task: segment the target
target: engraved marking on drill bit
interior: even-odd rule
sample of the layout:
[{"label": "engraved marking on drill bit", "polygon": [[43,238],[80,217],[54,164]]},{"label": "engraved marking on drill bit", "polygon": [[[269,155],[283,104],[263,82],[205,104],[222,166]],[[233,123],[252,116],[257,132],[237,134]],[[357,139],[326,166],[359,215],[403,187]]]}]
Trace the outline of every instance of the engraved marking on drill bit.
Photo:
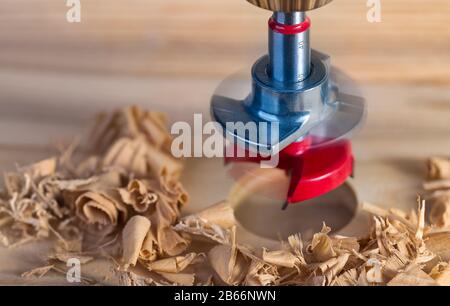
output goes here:
[{"label": "engraved marking on drill bit", "polygon": [[367,21],[371,23],[377,23],[381,22],[381,0],[367,0],[367,6],[369,9],[369,11],[367,13]]},{"label": "engraved marking on drill bit", "polygon": [[70,7],[66,14],[66,18],[67,22],[72,23],[80,23],[81,21],[81,4],[80,0],[67,0],[66,2],[66,6],[69,7]]}]

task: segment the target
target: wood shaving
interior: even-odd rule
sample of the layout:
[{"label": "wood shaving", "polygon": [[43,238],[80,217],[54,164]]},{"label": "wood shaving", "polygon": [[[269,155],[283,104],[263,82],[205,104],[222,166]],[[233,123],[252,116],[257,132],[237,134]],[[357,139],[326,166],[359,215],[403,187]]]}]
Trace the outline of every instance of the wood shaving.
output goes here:
[{"label": "wood shaving", "polygon": [[398,274],[386,285],[390,286],[436,286],[437,284],[435,280],[429,275],[420,268],[414,266],[411,268],[409,268],[405,271]]},{"label": "wood shaving", "polygon": [[157,247],[157,240],[152,229],[150,228],[147,233],[141,248],[139,252],[139,259],[150,262],[155,260],[157,257],[158,252]]},{"label": "wood shaving", "polygon": [[278,285],[280,277],[277,268],[273,265],[269,264],[262,261],[253,260],[250,265],[248,269],[247,274],[244,281],[244,285],[251,286],[263,286]]},{"label": "wood shaving", "polygon": [[76,199],[75,203],[77,215],[81,220],[90,225],[97,225],[101,229],[104,227],[116,227],[119,221],[119,210],[121,206],[117,200],[117,197],[113,191],[109,191],[95,192],[89,191],[84,193],[83,193]]},{"label": "wood shaving", "polygon": [[119,192],[123,202],[128,205],[131,205],[134,210],[138,213],[143,213],[147,211],[151,205],[153,205],[158,201],[158,197],[157,193],[149,189],[150,185],[143,181],[135,179],[129,182],[127,188],[120,188]]},{"label": "wood shaving", "polygon": [[119,284],[123,286],[141,286],[160,285],[164,285],[154,281],[151,277],[142,276],[135,273],[131,271],[124,271],[118,270],[117,272],[116,270],[116,275],[119,280]]},{"label": "wood shaving", "polygon": [[430,220],[431,224],[437,227],[450,227],[450,194],[448,195],[440,196],[435,198],[432,204],[432,207],[430,213]]},{"label": "wood shaving", "polygon": [[337,255],[333,247],[333,242],[327,234],[332,230],[324,224],[321,232],[314,235],[310,244],[307,249],[308,252],[311,256],[313,262],[325,262],[330,259],[336,257]]},{"label": "wood shaving", "polygon": [[427,182],[426,181],[423,185],[425,190],[430,191],[446,189],[450,189],[450,179],[442,179],[438,180],[435,180]]},{"label": "wood shaving", "polygon": [[195,235],[201,236],[222,244],[230,242],[231,232],[231,228],[235,226],[236,222],[233,210],[227,202],[222,202],[212,206],[209,208],[199,213],[182,218],[174,227],[175,230]]},{"label": "wood shaving", "polygon": [[435,280],[437,284],[444,286],[450,286],[450,267],[449,263],[443,262],[438,264],[434,267],[430,273],[430,276]]},{"label": "wood shaving", "polygon": [[427,234],[425,238],[425,242],[426,248],[432,252],[440,261],[450,261],[450,231],[446,230],[441,231],[443,232],[435,232],[431,231]]},{"label": "wood shaving", "polygon": [[30,278],[41,278],[43,277],[50,271],[54,268],[54,265],[50,265],[46,266],[35,268],[29,271],[22,273],[21,277],[29,279]]},{"label": "wood shaving", "polygon": [[428,177],[430,180],[449,179],[450,179],[450,160],[445,158],[438,157],[434,157],[429,159],[427,163],[428,173]]},{"label": "wood shaving", "polygon": [[217,275],[225,284],[232,285],[237,285],[241,283],[244,279],[247,273],[248,269],[249,263],[245,256],[241,253],[236,244],[234,237],[235,237],[233,229],[233,238],[230,244],[226,244],[218,245],[212,248],[208,253],[208,259]]},{"label": "wood shaving", "polygon": [[277,266],[291,268],[295,267],[298,262],[298,258],[288,250],[267,251],[266,249],[263,249],[262,260],[267,263]]},{"label": "wood shaving", "polygon": [[170,273],[179,273],[183,271],[190,265],[191,265],[198,256],[196,253],[189,253],[188,255],[167,258],[156,261],[146,264],[146,268],[150,271]]},{"label": "wood shaving", "polygon": [[141,216],[133,216],[127,223],[123,230],[122,234],[123,256],[124,268],[127,269],[130,265],[135,266],[139,257],[145,239],[150,229],[151,224],[148,218]]},{"label": "wood shaving", "polygon": [[[249,190],[241,186],[226,200],[194,214],[181,217],[182,209],[190,199],[179,180],[182,169],[182,162],[171,157],[170,150],[171,137],[166,128],[164,115],[134,107],[129,107],[112,113],[100,114],[88,139],[73,144],[60,155],[4,174],[4,189],[0,194],[0,242],[9,247],[44,239],[54,239],[54,252],[47,257],[48,265],[24,273],[23,277],[43,277],[50,269],[65,274],[65,263],[71,258],[77,257],[83,264],[89,264],[99,259],[108,259],[115,268],[114,276],[121,285],[322,285],[343,286],[374,285],[450,285],[450,279],[450,190],[449,159],[433,158],[428,161],[428,181],[424,183],[427,201],[431,204],[430,225],[425,220],[425,202],[419,198],[417,212],[404,212],[394,209],[385,209],[365,202],[362,209],[373,215],[373,224],[369,234],[363,237],[346,237],[333,235],[330,228],[326,226],[309,241],[303,241],[299,234],[295,234],[272,249],[240,244],[236,232],[238,225],[232,207]],[[257,181],[247,181],[252,189]],[[84,277],[83,282],[90,283],[95,281]]]},{"label": "wood shaving", "polygon": [[125,137],[134,139],[142,137],[149,143],[162,150],[168,152],[170,145],[171,137],[166,127],[166,119],[164,114],[155,112],[145,111],[136,106],[132,106],[116,112],[98,114],[96,120],[91,137],[89,140],[89,147],[93,150],[100,152],[105,152],[120,138]]}]

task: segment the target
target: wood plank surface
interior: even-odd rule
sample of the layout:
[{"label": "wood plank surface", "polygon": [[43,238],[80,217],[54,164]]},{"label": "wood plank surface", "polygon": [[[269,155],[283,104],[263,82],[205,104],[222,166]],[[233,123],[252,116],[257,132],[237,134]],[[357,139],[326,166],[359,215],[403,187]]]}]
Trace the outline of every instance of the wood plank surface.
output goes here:
[{"label": "wood plank surface", "polygon": [[[65,17],[67,10],[64,0],[1,0],[0,5],[0,66],[26,70],[49,71],[58,71],[63,74],[72,73],[102,74],[124,76],[181,76],[185,77],[224,76],[247,64],[266,50],[266,22],[269,12],[256,8],[242,0],[126,0],[82,0],[81,24],[67,23]],[[312,46],[332,55],[333,63],[347,71],[358,81],[427,84],[450,84],[450,28],[448,24],[450,13],[450,2],[446,0],[382,0],[382,23],[369,23],[366,18],[368,9],[365,0],[335,0],[331,4],[310,13],[313,22],[312,35]]]},{"label": "wood plank surface", "polygon": [[[0,170],[14,169],[16,164],[23,165],[55,153],[52,143],[83,132],[95,112],[131,104],[168,112],[172,122],[178,120],[190,121],[194,112],[209,113],[209,98],[223,78],[247,66],[266,51],[266,21],[270,14],[239,0],[82,0],[82,23],[69,25],[65,19],[67,8],[64,0],[1,0],[0,5]],[[313,22],[312,43],[314,47],[332,56],[332,63],[343,70],[359,83],[368,104],[368,116],[364,127],[353,141],[356,160],[356,177],[354,182],[359,199],[390,207],[413,209],[424,173],[424,160],[431,155],[450,155],[450,28],[448,24],[450,13],[450,0],[382,0],[382,23],[369,23],[366,19],[366,0],[336,0],[329,5],[311,13]],[[207,165],[193,160],[189,169],[194,177],[211,185],[210,192],[205,195],[194,179],[187,180],[188,189],[193,191],[189,211],[194,211],[226,196],[228,186],[222,174],[207,178],[194,174],[207,172]],[[21,282],[15,276],[40,260],[39,254],[29,255],[25,250],[9,253],[0,249],[0,283]],[[9,260],[15,254],[20,257],[21,263]]]}]

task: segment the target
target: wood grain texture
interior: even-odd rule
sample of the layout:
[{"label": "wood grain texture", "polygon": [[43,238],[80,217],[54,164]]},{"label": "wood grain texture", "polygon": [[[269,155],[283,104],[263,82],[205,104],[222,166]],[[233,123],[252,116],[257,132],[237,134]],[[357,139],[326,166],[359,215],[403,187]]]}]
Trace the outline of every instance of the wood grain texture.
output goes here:
[{"label": "wood grain texture", "polygon": [[[216,0],[113,0],[82,0],[82,22],[78,24],[68,24],[65,19],[67,8],[64,0],[1,0],[0,5],[0,67],[40,71],[58,71],[62,73],[95,74],[129,76],[181,76],[185,77],[224,76],[249,63],[266,50],[266,21],[271,13],[254,7],[243,0],[220,1]],[[367,82],[430,84],[450,84],[450,29],[447,25],[450,14],[450,2],[446,0],[408,0],[382,1],[382,23],[369,23],[366,19],[367,9],[365,0],[336,0],[328,5],[310,13],[313,22],[312,35],[312,46],[332,55],[333,63],[349,72],[356,80]]]},{"label": "wood grain texture", "polygon": [[[254,7],[242,0],[82,0],[82,23],[67,24],[65,0],[1,0],[0,5],[0,172],[55,154],[52,143],[83,132],[94,112],[125,106],[132,103],[151,109],[169,112],[171,120],[192,120],[193,111],[208,114],[209,100],[216,87],[224,77],[248,65],[266,51],[266,21],[271,13]],[[382,0],[382,23],[372,24],[366,21],[366,0],[335,0],[331,4],[310,13],[313,21],[312,42],[314,47],[332,56],[332,63],[342,69],[361,84],[362,91],[368,102],[368,117],[365,126],[353,141],[356,163],[356,176],[354,183],[360,199],[389,207],[415,209],[415,198],[424,175],[423,159],[433,155],[450,155],[450,28],[448,24],[450,13],[450,0]],[[221,168],[222,162],[190,160],[184,179],[193,200],[187,209],[192,212],[224,198],[232,181]],[[0,284],[22,283],[19,274],[42,263],[45,248],[31,250],[26,248],[21,250],[0,250]],[[47,278],[46,283],[59,282]],[[205,195],[204,186],[210,191]]]}]

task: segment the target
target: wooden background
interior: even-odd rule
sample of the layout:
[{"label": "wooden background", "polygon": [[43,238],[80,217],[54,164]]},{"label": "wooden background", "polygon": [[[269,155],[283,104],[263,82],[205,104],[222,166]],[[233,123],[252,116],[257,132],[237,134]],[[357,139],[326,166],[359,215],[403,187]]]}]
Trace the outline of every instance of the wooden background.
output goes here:
[{"label": "wooden background", "polygon": [[[135,103],[152,109],[168,111],[172,120],[191,120],[193,112],[208,112],[210,96],[223,78],[250,64],[266,50],[266,23],[269,13],[254,7],[241,0],[82,0],[82,23],[67,24],[65,0],[0,0],[0,170],[4,170],[42,158],[53,152],[51,144],[55,140],[79,133],[95,112]],[[336,0],[329,5],[310,14],[313,20],[312,39],[313,47],[331,55],[333,64],[342,69],[358,82],[368,103],[368,118],[364,128],[354,140],[357,170],[354,182],[359,198],[389,207],[413,208],[424,173],[423,159],[433,155],[450,155],[450,0],[382,0],[382,23],[369,23],[366,19],[367,9],[365,0]],[[210,192],[193,193],[191,210],[207,205],[224,196],[222,175],[201,162],[197,169],[193,166],[192,175],[197,178],[188,182],[189,189],[195,189],[202,180],[196,175],[203,173]],[[25,250],[10,254],[0,248],[0,283],[18,281],[17,274],[35,266],[38,254]]]},{"label": "wooden background", "polygon": [[[82,0],[81,24],[66,23],[67,8],[64,0],[1,0],[0,6],[0,169],[7,169],[46,156],[51,150],[49,144],[56,139],[79,133],[96,111],[134,103],[150,108],[169,112],[172,120],[191,119],[193,111],[208,113],[209,99],[218,83],[228,75],[249,65],[266,50],[266,23],[269,13],[254,7],[242,0]],[[345,71],[359,83],[368,102],[369,114],[365,127],[354,140],[358,175],[355,182],[362,199],[393,205],[414,205],[414,196],[418,192],[423,173],[422,160],[430,155],[450,155],[450,28],[448,24],[450,13],[450,0],[382,0],[382,23],[369,23],[366,19],[367,9],[365,0],[337,0],[310,14],[313,21],[312,42],[314,47],[332,56],[332,63]]]}]

